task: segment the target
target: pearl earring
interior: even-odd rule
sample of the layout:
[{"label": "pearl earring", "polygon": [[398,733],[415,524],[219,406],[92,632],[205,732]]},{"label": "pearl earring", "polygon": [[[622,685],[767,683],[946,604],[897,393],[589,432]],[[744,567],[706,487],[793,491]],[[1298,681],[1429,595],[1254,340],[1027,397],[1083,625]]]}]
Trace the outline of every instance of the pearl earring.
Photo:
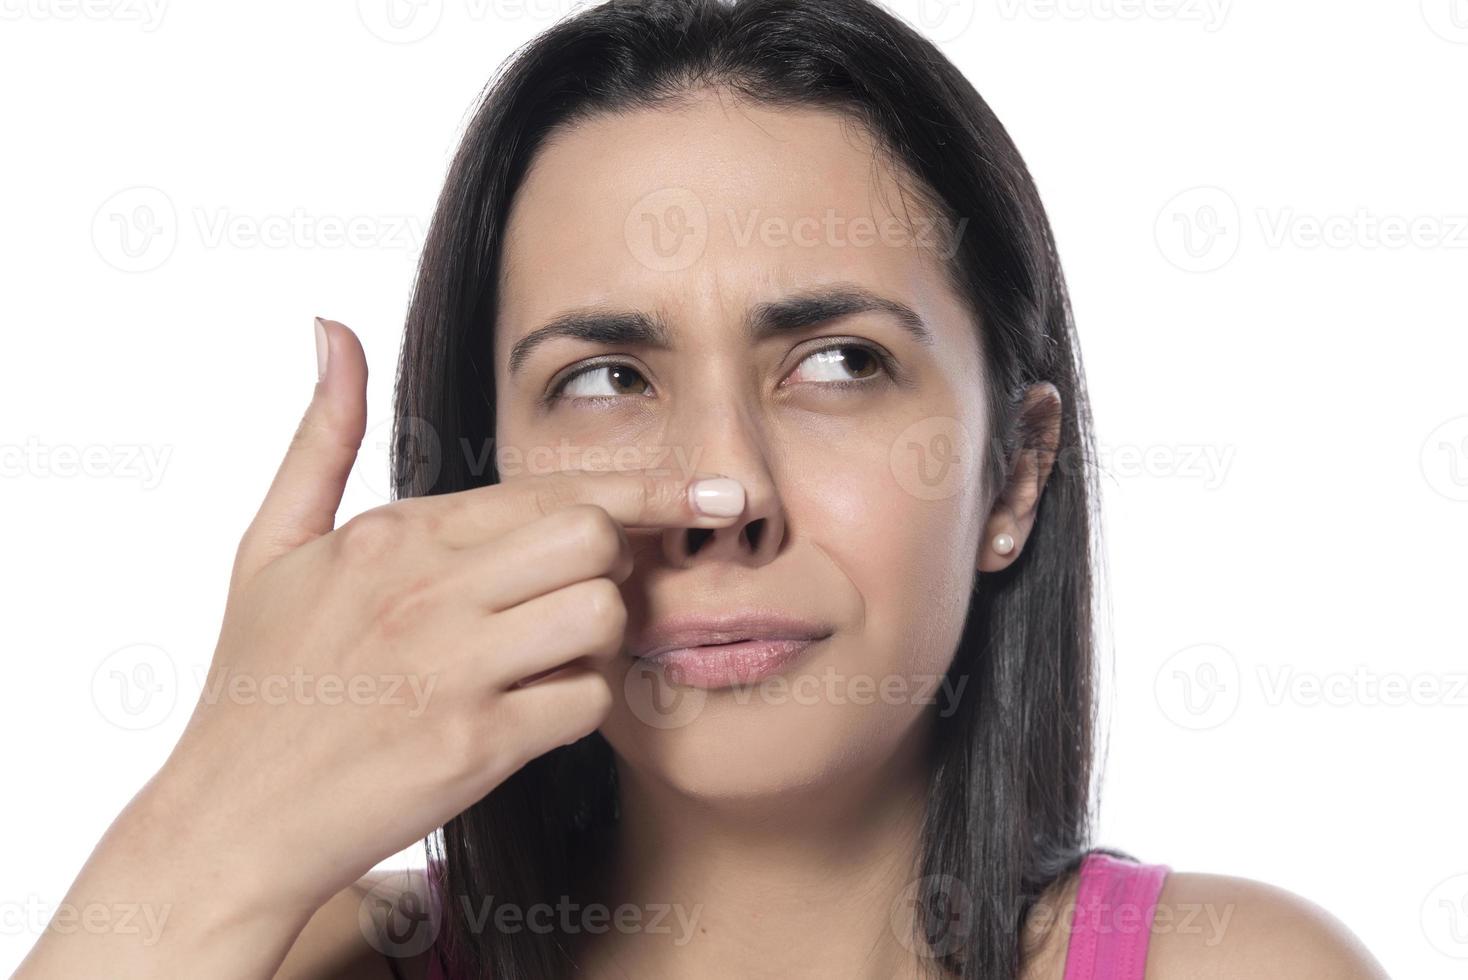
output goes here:
[{"label": "pearl earring", "polygon": [[1014,549],[1014,539],[1009,533],[1001,533],[996,535],[993,539],[992,545],[995,552],[1001,555],[1009,555]]}]

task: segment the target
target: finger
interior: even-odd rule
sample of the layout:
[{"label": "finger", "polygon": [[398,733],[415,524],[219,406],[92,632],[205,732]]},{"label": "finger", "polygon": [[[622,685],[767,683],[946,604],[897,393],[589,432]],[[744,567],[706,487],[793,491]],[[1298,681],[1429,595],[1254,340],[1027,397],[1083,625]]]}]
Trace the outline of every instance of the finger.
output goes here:
[{"label": "finger", "polygon": [[622,526],[633,528],[693,527],[712,528],[728,526],[745,510],[745,488],[735,480],[719,476],[691,477],[656,475],[641,471],[562,471],[557,473],[518,478],[511,482],[410,501],[417,507],[434,508],[442,542],[452,547],[471,547],[569,507],[591,504],[600,507]]},{"label": "finger", "polygon": [[325,373],[315,386],[313,396],[260,507],[241,544],[241,562],[254,569],[332,530],[346,482],[365,434],[367,362],[357,335],[341,323],[317,318],[318,343],[326,343]]},{"label": "finger", "polygon": [[458,566],[448,573],[461,579],[463,593],[471,602],[492,612],[500,611],[581,581],[604,577],[616,583],[624,582],[633,569],[633,553],[625,529],[604,510],[594,505],[575,505],[513,530],[485,545],[449,552],[450,560]]},{"label": "finger", "polygon": [[532,759],[558,747],[570,744],[595,731],[608,717],[613,703],[612,691],[605,678],[598,672],[589,668],[573,667],[504,695],[504,705],[513,716],[528,719],[521,728],[527,737],[518,742],[514,760],[516,769]]},{"label": "finger", "polygon": [[506,690],[539,674],[579,661],[590,663],[609,661],[622,651],[628,612],[616,585],[608,579],[599,578],[573,584],[492,615],[495,633],[500,640],[485,667],[494,685]]}]

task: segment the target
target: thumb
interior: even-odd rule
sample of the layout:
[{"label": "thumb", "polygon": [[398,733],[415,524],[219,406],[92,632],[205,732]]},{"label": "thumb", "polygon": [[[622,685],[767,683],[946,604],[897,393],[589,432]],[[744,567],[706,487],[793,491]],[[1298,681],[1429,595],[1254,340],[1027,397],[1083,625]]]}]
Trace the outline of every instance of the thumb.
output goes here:
[{"label": "thumb", "polygon": [[252,571],[332,530],[343,492],[365,433],[367,364],[360,341],[346,325],[317,317],[315,323],[319,379],[310,402],[260,508],[241,542],[241,563]]}]

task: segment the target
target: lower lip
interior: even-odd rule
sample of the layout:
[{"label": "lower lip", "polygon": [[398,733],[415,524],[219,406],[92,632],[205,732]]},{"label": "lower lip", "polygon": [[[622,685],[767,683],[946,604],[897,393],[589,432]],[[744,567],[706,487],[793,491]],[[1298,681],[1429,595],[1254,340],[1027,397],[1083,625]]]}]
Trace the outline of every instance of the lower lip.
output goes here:
[{"label": "lower lip", "polygon": [[668,650],[645,659],[647,663],[659,666],[666,680],[677,685],[709,689],[715,689],[754,684],[783,670],[820,639],[762,639]]}]

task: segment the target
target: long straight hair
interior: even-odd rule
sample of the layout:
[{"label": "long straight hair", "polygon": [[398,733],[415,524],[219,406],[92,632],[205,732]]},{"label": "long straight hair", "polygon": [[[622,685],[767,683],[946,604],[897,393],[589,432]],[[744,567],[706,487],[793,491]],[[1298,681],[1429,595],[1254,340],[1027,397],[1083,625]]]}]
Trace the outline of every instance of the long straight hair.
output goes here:
[{"label": "long straight hair", "polygon": [[[1014,980],[1026,959],[1023,923],[1041,894],[1074,871],[1088,851],[1094,738],[1093,556],[1096,552],[1094,438],[1067,293],[1048,221],[1032,178],[1005,129],[975,89],[936,47],[872,0],[610,0],[563,20],[523,47],[488,85],[452,163],[427,237],[406,326],[395,391],[394,486],[397,497],[448,493],[499,481],[492,456],[468,450],[491,445],[495,429],[493,343],[497,281],[510,205],[537,151],[555,130],[595,114],[670,106],[697,90],[714,85],[763,104],[834,109],[861,123],[910,177],[915,192],[963,233],[947,262],[950,283],[973,310],[984,356],[990,441],[983,451],[985,486],[1002,487],[1017,452],[1038,445],[1018,406],[1027,385],[1050,381],[1062,399],[1059,445],[1031,535],[1019,559],[1003,572],[974,577],[966,620],[949,672],[950,690],[968,691],[955,711],[938,718],[915,901],[922,950],[940,974],[970,980]],[[525,908],[575,894],[579,870],[595,859],[619,813],[614,761],[605,739],[597,733],[536,759],[428,839],[430,865],[444,907],[443,946],[458,976],[534,980],[573,973],[569,937],[544,932],[485,929],[481,904],[488,898]]]}]

